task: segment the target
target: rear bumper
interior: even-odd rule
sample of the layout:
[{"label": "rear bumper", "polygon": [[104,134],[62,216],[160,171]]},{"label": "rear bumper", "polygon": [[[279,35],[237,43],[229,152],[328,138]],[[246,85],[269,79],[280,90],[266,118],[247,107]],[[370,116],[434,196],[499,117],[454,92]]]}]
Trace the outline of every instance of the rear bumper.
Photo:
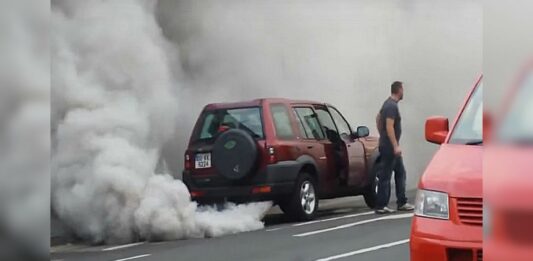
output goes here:
[{"label": "rear bumper", "polygon": [[440,261],[445,261],[462,260],[452,258],[451,255],[464,253],[471,255],[473,261],[482,260],[477,258],[482,257],[482,227],[469,226],[455,223],[449,220],[443,220],[424,218],[414,216],[412,224],[412,228],[410,242],[411,261],[421,261],[425,260]]},{"label": "rear bumper", "polygon": [[[191,196],[192,200],[202,203],[215,203],[225,201],[229,201],[238,203],[260,201],[277,201],[290,194],[294,186],[293,181],[288,183],[264,184],[258,184],[254,186],[225,187],[207,188],[196,188],[192,187],[188,189],[192,192]],[[260,188],[268,189],[268,192],[264,192],[254,191],[254,189],[258,190]]]},{"label": "rear bumper", "polygon": [[243,179],[235,181],[226,179],[218,175],[195,175],[188,171],[184,171],[183,176],[183,180],[191,193],[192,199],[200,203],[208,203],[225,201],[240,202],[263,201],[270,200],[274,201],[282,199],[288,196],[293,190],[301,165],[296,162],[283,162],[275,164],[269,165],[261,171]]}]

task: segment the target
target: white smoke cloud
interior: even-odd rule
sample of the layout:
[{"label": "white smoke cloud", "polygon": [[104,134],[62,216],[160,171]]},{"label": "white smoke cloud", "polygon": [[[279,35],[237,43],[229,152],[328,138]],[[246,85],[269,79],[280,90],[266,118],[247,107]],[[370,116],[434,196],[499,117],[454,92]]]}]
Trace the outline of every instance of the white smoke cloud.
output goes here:
[{"label": "white smoke cloud", "polygon": [[159,176],[154,176],[149,182],[138,210],[135,214],[135,219],[137,223],[137,227],[141,228],[140,235],[145,238],[153,240],[167,240],[179,238],[196,237],[214,237],[246,231],[250,231],[263,228],[263,223],[259,222],[271,206],[269,203],[261,203],[241,205],[237,205],[230,203],[226,204],[223,211],[219,211],[213,207],[205,206],[197,208],[195,204],[191,204],[186,187],[181,181],[173,179],[168,175],[161,175]]},{"label": "white smoke cloud", "polygon": [[50,154],[49,119],[50,112],[49,105],[49,74],[48,25],[49,7],[41,1],[25,1],[3,2],[0,11],[0,78],[0,247],[0,260],[17,260],[21,258],[44,258],[48,256],[49,248],[49,158]]},{"label": "white smoke cloud", "polygon": [[179,77],[178,52],[164,37],[153,15],[157,1],[136,0],[118,0],[114,1],[52,1],[53,38],[52,43],[52,133],[53,141],[52,168],[52,205],[59,218],[80,237],[90,241],[114,243],[134,241],[139,239],[164,240],[220,235],[262,228],[263,224],[260,220],[269,207],[270,203],[260,203],[241,206],[229,206],[224,212],[218,212],[213,209],[199,210],[181,181],[172,179],[169,175],[155,172],[163,144],[178,130],[178,98],[180,88]]}]

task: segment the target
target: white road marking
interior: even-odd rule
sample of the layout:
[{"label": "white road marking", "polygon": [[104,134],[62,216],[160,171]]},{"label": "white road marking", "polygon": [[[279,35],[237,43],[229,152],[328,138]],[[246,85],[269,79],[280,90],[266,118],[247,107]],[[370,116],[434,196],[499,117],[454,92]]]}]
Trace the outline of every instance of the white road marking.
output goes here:
[{"label": "white road marking", "polygon": [[118,259],[114,261],[123,261],[135,259],[146,257],[152,255],[150,254],[143,254],[145,255],[140,255],[126,258],[122,259]]},{"label": "white road marking", "polygon": [[136,242],[138,243],[134,243],[122,245],[111,247],[103,249],[101,250],[104,251],[111,251],[126,248],[132,247],[140,245],[145,244],[145,242]]},{"label": "white road marking", "polygon": [[318,223],[322,222],[326,222],[331,221],[342,219],[355,217],[373,214],[375,213],[372,210],[371,212],[367,212],[355,214],[346,215],[337,217],[319,220],[317,220],[301,223],[293,224],[292,226],[296,227],[301,226]]},{"label": "white road marking", "polygon": [[318,230],[299,234],[293,235],[295,237],[304,237],[327,232],[342,229],[349,228],[351,227],[369,223],[381,221],[386,220],[391,220],[409,218],[413,216],[413,213],[407,213],[409,214],[404,214],[385,216],[378,218],[361,221],[342,225],[325,229]]},{"label": "white road marking", "polygon": [[319,259],[315,260],[317,261],[328,261],[347,257],[365,253],[374,251],[382,249],[388,248],[399,245],[405,244],[409,242],[409,239],[406,239],[398,241],[389,243],[368,248],[358,250],[351,252],[346,253],[333,256]]},{"label": "white road marking", "polygon": [[[318,223],[331,221],[361,216],[373,214],[375,212],[363,212],[365,213],[360,213],[347,215],[336,217],[325,219],[319,219],[317,220],[300,223],[292,224],[290,227],[296,227],[313,224]],[[290,226],[286,226],[282,227],[274,228],[270,229],[266,229],[266,232],[271,232],[283,229],[290,228],[288,227]]]},{"label": "white road marking", "polygon": [[268,229],[266,230],[267,232],[276,231],[282,229],[282,227],[277,227],[279,228]]}]

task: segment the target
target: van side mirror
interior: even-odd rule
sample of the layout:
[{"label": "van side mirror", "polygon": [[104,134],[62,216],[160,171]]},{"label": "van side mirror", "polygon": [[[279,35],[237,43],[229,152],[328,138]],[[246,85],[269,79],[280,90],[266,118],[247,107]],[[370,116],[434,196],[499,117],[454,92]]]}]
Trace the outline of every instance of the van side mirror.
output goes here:
[{"label": "van side mirror", "polygon": [[356,131],[357,132],[353,133],[354,138],[361,138],[368,137],[370,133],[369,128],[365,126],[359,126]]},{"label": "van side mirror", "polygon": [[435,116],[427,119],[425,125],[425,137],[427,141],[432,143],[439,144],[444,143],[449,132],[449,121],[447,118],[440,116]]}]

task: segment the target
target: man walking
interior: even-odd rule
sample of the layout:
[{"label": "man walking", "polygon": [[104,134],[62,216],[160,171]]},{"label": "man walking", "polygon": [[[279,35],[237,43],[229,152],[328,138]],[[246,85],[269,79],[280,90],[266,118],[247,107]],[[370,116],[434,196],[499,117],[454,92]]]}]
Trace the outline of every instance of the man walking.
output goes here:
[{"label": "man walking", "polygon": [[402,131],[401,126],[401,117],[397,103],[403,99],[403,82],[397,81],[391,84],[391,95],[384,103],[376,119],[378,130],[380,135],[379,144],[379,149],[381,157],[381,169],[378,173],[378,184],[377,199],[375,211],[378,215],[396,212],[387,206],[390,200],[391,180],[393,170],[395,179],[397,202],[397,209],[401,211],[410,211],[414,209],[414,206],[408,203],[405,193],[406,171],[403,163],[402,152],[399,143]]}]

